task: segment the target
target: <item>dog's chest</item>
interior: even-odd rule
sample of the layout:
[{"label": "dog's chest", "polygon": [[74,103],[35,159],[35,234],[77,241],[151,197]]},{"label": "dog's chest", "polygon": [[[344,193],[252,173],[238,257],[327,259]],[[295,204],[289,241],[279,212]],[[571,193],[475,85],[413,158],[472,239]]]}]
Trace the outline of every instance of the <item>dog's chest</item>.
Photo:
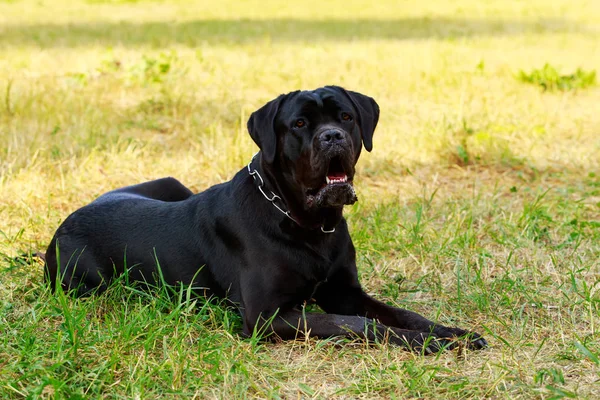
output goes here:
[{"label": "dog's chest", "polygon": [[320,286],[327,282],[334,264],[334,261],[327,250],[316,251],[314,248],[304,248],[303,251],[299,251],[288,254],[289,257],[286,264],[292,274],[288,275],[288,279],[284,281],[279,282],[289,290],[292,286],[298,297],[298,303],[310,301]]},{"label": "dog's chest", "polygon": [[295,255],[296,256],[294,262],[308,279],[316,282],[320,282],[326,280],[334,263],[334,256],[330,247],[320,243],[315,245],[310,243],[304,243],[304,244]]}]

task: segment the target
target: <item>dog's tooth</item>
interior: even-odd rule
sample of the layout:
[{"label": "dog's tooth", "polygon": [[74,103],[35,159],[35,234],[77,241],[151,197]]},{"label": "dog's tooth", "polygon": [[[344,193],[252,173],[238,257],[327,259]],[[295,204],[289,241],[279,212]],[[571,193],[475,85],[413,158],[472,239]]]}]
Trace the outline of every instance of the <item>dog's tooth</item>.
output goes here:
[{"label": "dog's tooth", "polygon": [[344,177],[332,177],[326,176],[326,183],[329,184],[335,184],[344,183],[348,182],[348,178],[347,175],[342,176]]}]

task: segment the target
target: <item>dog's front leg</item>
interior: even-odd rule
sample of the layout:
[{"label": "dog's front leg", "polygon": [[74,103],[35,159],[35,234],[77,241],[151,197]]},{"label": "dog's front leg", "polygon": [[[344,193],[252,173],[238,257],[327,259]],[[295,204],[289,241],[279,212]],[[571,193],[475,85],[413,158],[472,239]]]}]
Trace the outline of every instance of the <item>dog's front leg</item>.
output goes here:
[{"label": "dog's front leg", "polygon": [[361,294],[357,296],[360,300],[361,306],[364,310],[367,317],[375,319],[385,324],[392,326],[396,326],[401,328],[419,330],[427,332],[431,332],[437,336],[443,338],[468,337],[468,347],[475,349],[479,349],[487,347],[487,341],[479,334],[454,327],[449,327],[435,323],[416,313],[405,309],[390,306],[373,298],[361,290]]},{"label": "dog's front leg", "polygon": [[289,340],[307,336],[321,338],[340,337],[365,339],[373,342],[378,341],[386,341],[418,351],[423,351],[428,354],[436,352],[449,345],[448,341],[442,340],[432,335],[416,331],[387,326],[366,317],[346,315],[307,313],[296,310],[289,310],[278,314],[268,322],[263,319],[263,327],[267,327],[266,331],[272,333],[285,340]]},{"label": "dog's front leg", "polygon": [[366,294],[356,281],[353,285],[340,285],[341,281],[331,280],[322,287],[316,295],[317,302],[326,312],[345,315],[354,315],[363,316],[377,321],[387,326],[406,330],[419,332],[423,335],[431,334],[435,337],[451,340],[458,337],[469,336],[469,347],[475,349],[487,348],[487,341],[478,334],[458,328],[448,327],[435,323],[416,313],[408,310],[390,306]]}]

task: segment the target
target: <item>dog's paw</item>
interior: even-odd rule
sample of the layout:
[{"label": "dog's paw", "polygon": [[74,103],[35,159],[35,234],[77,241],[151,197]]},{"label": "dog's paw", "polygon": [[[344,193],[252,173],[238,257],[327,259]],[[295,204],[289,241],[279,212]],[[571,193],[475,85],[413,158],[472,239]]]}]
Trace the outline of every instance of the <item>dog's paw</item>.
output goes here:
[{"label": "dog's paw", "polygon": [[481,335],[477,333],[464,330],[459,328],[438,327],[433,331],[436,335],[447,340],[451,340],[454,342],[461,341],[465,344],[467,348],[474,350],[478,350],[483,349],[488,347],[488,342]]},{"label": "dog's paw", "polygon": [[469,332],[463,337],[467,340],[467,344],[468,348],[476,350],[483,349],[488,347],[488,343],[487,340],[477,333],[473,332]]},{"label": "dog's paw", "polygon": [[400,339],[400,344],[407,348],[408,350],[426,355],[433,354],[446,350],[452,349],[456,346],[454,341],[444,338],[439,337],[435,334],[423,332],[422,333],[416,332],[408,337],[404,334]]}]

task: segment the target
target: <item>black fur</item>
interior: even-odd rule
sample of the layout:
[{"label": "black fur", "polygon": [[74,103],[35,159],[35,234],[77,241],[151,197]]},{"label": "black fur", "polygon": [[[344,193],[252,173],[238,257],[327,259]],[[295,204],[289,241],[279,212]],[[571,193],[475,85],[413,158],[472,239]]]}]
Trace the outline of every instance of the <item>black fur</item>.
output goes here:
[{"label": "black fur", "polygon": [[[354,169],[363,145],[370,152],[380,109],[372,98],[333,85],[311,91],[298,91],[279,96],[252,114],[248,122],[249,134],[261,149],[249,168],[261,174],[267,195],[274,193],[282,198],[275,203],[290,212],[291,219],[279,211],[258,190],[260,180],[255,181],[245,166],[229,181],[195,195],[171,177],[109,192],[70,215],[58,229],[48,248],[46,276],[52,286],[56,281],[79,296],[103,291],[115,276],[128,269],[130,281],[157,282],[157,260],[167,284],[190,284],[209,295],[225,297],[238,306],[243,317],[243,332],[247,335],[275,314],[269,328],[282,339],[294,338],[307,327],[310,334],[318,337],[355,336],[373,339],[386,337],[393,343],[421,350],[429,338],[436,339],[424,349],[429,352],[453,346],[452,338],[469,334],[465,330],[438,325],[413,312],[389,306],[367,295],[358,282],[354,248],[342,212],[343,206],[357,201],[353,187]],[[303,314],[299,307],[312,299],[328,314]],[[471,332],[469,346],[478,349],[488,345],[480,335]]]}]

